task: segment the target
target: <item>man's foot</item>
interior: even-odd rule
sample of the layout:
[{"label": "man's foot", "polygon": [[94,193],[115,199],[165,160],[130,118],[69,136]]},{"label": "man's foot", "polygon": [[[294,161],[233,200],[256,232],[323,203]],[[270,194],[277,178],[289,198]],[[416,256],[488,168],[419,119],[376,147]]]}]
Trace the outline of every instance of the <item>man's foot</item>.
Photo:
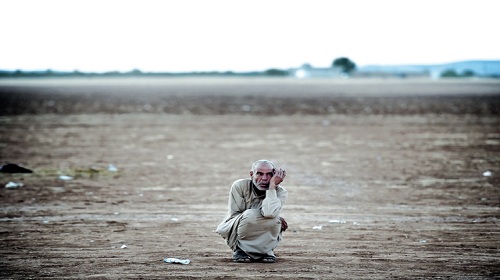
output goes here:
[{"label": "man's foot", "polygon": [[276,262],[276,258],[273,256],[265,256],[259,260],[262,262],[265,263],[274,263]]},{"label": "man's foot", "polygon": [[248,263],[252,261],[251,257],[247,255],[244,251],[239,248],[238,248],[234,251],[233,256],[233,262],[246,263]]}]

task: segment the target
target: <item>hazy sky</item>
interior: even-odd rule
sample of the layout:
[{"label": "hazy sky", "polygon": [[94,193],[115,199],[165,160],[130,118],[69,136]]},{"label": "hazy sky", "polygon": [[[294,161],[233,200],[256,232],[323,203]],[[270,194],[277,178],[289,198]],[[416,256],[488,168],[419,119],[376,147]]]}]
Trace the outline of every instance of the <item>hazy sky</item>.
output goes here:
[{"label": "hazy sky", "polygon": [[244,71],[296,67],[306,63],[319,67],[328,67],[336,57],[347,56],[359,66],[371,64],[417,64],[442,63],[475,59],[500,59],[499,11],[500,0],[347,0],[341,1],[295,0],[190,0],[168,1],[144,0],[140,1],[112,0],[1,0],[0,5],[0,69],[106,71],[140,69],[144,71]]}]

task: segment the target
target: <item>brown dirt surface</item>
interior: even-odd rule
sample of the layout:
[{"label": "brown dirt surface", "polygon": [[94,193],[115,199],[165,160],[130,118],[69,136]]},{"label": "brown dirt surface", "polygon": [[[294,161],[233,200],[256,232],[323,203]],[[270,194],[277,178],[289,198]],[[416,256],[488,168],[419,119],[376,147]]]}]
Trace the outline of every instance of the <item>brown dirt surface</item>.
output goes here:
[{"label": "brown dirt surface", "polygon": [[[32,174],[0,174],[0,279],[252,279],[259,277],[286,279],[411,279],[415,278],[476,279],[500,279],[500,81],[324,80],[186,78],[158,79],[0,80],[0,164],[15,163],[34,170]],[[229,188],[234,180],[247,177],[252,162],[262,157],[286,165],[288,175],[283,184],[290,194],[282,213],[290,226],[276,252],[278,263],[232,264],[230,249],[214,230],[225,214]],[[163,263],[167,256],[190,260],[188,265]],[[10,181],[23,183],[22,188],[4,188]],[[72,180],[60,180],[61,175],[73,176]],[[119,171],[108,170],[110,163]]]}]

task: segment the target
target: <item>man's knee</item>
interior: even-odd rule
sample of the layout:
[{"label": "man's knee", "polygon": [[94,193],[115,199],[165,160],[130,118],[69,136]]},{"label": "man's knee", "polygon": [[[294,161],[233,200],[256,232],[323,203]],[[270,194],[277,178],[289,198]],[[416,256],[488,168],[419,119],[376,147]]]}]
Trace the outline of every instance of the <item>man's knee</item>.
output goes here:
[{"label": "man's knee", "polygon": [[266,232],[274,232],[280,225],[278,219],[280,218],[266,218],[262,216],[260,210],[256,209],[248,209],[242,213],[242,217],[240,222],[238,226],[238,233],[239,239],[243,239],[247,236],[261,233]]},{"label": "man's knee", "polygon": [[263,218],[263,217],[258,209],[250,209],[246,210],[242,213],[242,217],[241,221],[247,223],[254,223]]}]

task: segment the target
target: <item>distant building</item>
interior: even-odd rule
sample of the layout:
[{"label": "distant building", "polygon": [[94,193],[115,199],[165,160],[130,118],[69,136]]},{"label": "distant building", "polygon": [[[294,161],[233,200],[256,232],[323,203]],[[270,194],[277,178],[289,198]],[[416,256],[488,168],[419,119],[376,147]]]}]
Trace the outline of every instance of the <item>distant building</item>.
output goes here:
[{"label": "distant building", "polygon": [[412,77],[426,77],[434,79],[439,79],[444,72],[451,69],[460,75],[467,72],[473,73],[473,76],[478,77],[487,77],[496,78],[500,77],[500,61],[496,61],[463,61],[445,64],[427,65],[371,65],[360,67],[356,73],[356,76],[372,76],[378,73],[380,74],[405,77],[409,78]]},{"label": "distant building", "polygon": [[312,67],[310,64],[305,64],[298,68],[287,69],[290,76],[301,79],[316,78],[332,78],[343,79],[351,77],[356,78],[421,78],[440,79],[442,74],[448,70],[453,70],[459,75],[463,75],[463,73],[471,73],[471,76],[478,77],[500,78],[500,61],[464,61],[444,64],[430,65],[371,65],[359,67],[353,72],[349,74],[342,73],[341,69],[337,67],[319,68]]},{"label": "distant building", "polygon": [[299,68],[290,69],[289,71],[290,75],[294,76],[294,77],[302,79],[309,78],[344,78],[349,77],[344,73],[342,73],[340,69],[335,67],[323,68],[315,68],[308,64],[304,64]]}]

